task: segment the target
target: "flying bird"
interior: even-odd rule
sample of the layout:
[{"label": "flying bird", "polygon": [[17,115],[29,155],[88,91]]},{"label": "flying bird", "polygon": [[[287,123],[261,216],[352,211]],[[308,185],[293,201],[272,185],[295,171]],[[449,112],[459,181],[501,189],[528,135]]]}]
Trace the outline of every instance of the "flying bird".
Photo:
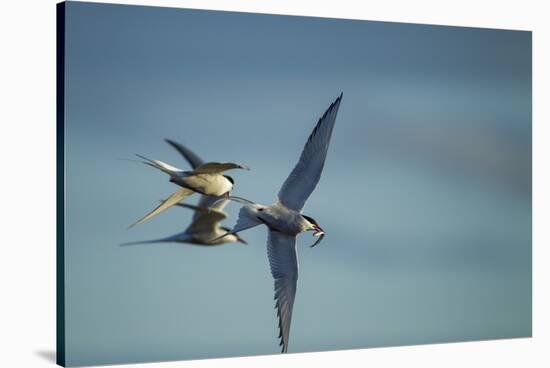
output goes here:
[{"label": "flying bird", "polygon": [[343,95],[342,93],[330,106],[318,121],[307,141],[298,162],[282,186],[278,195],[278,201],[271,205],[267,206],[252,202],[243,198],[231,196],[227,197],[242,204],[236,225],[226,236],[263,224],[268,227],[267,251],[271,272],[274,279],[274,286],[276,305],[279,322],[279,331],[280,345],[284,354],[288,349],[290,326],[298,276],[298,263],[296,245],[296,236],[302,232],[311,231],[318,239],[311,247],[317,245],[324,237],[325,233],[316,220],[301,213],[305,203],[317,185],[323,169],[335,121]]},{"label": "flying bird", "polygon": [[249,168],[240,164],[228,162],[211,162],[205,163],[191,151],[181,145],[169,140],[165,140],[177,149],[189,161],[193,168],[193,171],[185,171],[158,160],[149,159],[141,155],[136,155],[145,161],[142,162],[163,172],[170,176],[170,182],[174,183],[182,187],[166,199],[162,201],[160,205],[130,226],[131,227],[149,220],[169,208],[173,206],[194,193],[199,193],[203,195],[216,197],[223,196],[229,196],[234,184],[234,180],[230,176],[222,174],[226,171],[233,169],[242,169],[249,170]]},{"label": "flying bird", "polygon": [[[174,148],[189,164],[193,170],[205,164],[205,161],[190,149],[180,143],[169,139],[165,139],[165,142]],[[219,196],[205,195],[201,195],[198,205],[200,207],[203,209],[214,208],[222,212],[228,202],[225,195]],[[200,216],[203,216],[204,211],[200,211],[195,213],[194,219]]]},{"label": "flying bird", "polygon": [[[176,206],[188,208],[195,211],[192,223],[187,227],[185,231],[166,238],[145,241],[129,242],[121,245],[128,245],[169,242],[186,243],[208,246],[218,245],[237,242],[247,244],[246,241],[236,234],[230,234],[224,237],[221,237],[231,230],[220,225],[220,222],[227,218],[227,214],[223,210],[229,201],[222,196],[216,196],[202,195],[197,206],[177,202]],[[193,170],[205,164],[204,161],[192,151],[181,144],[165,138],[165,141],[178,151],[188,162]]]},{"label": "flying bird", "polygon": [[220,201],[213,207],[203,207],[182,203],[175,204],[176,206],[188,208],[194,210],[195,214],[192,222],[185,231],[165,238],[151,240],[130,242],[121,244],[122,245],[131,245],[172,242],[179,243],[186,243],[204,246],[215,246],[230,243],[239,242],[245,244],[248,243],[237,234],[228,234],[231,229],[220,226],[220,222],[227,218],[227,214],[222,209],[227,201]]}]

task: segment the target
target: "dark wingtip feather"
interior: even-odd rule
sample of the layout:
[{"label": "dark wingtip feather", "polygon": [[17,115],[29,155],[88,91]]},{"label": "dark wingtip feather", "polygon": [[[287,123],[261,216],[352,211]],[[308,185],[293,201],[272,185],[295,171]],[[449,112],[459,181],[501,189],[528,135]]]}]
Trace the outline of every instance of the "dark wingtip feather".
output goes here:
[{"label": "dark wingtip feather", "polygon": [[184,148],[177,142],[167,138],[165,138],[164,141],[172,147],[183,155],[182,149]]},{"label": "dark wingtip feather", "polygon": [[334,108],[337,104],[338,105],[341,100],[343,96],[343,92],[341,92],[340,96],[335,100],[331,103],[327,110],[324,113],[319,119],[312,132],[308,138],[308,142],[310,142],[316,134],[319,127],[320,127],[321,123],[326,117]]},{"label": "dark wingtip feather", "polygon": [[164,141],[177,151],[185,158],[193,169],[203,164],[203,160],[198,156],[191,150],[183,145],[171,139],[165,138]]},{"label": "dark wingtip feather", "polygon": [[283,329],[279,306],[277,301],[275,305],[275,308],[277,308],[277,313],[278,323],[279,333],[278,338],[280,339],[279,346],[281,346],[283,347],[281,352],[283,353],[286,352],[286,347],[283,336]]},{"label": "dark wingtip feather", "polygon": [[341,92],[341,93],[331,105],[328,110],[331,110],[334,106],[340,102],[343,97],[343,92]]}]

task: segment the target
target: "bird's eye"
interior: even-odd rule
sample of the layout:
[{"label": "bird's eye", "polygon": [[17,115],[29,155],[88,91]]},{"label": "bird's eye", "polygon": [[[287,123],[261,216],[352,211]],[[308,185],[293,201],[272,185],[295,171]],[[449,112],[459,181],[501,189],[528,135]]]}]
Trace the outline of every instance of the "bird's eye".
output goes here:
[{"label": "bird's eye", "polygon": [[259,208],[258,210],[259,212],[263,211],[263,208]]}]

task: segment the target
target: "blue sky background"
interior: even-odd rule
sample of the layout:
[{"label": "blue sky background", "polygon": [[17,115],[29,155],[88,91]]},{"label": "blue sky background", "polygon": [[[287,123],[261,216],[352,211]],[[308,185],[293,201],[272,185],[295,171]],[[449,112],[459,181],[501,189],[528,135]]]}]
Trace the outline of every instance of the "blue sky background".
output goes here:
[{"label": "blue sky background", "polygon": [[[280,186],[294,165],[315,122],[342,90],[344,95],[321,182],[304,209],[327,230],[327,238],[315,249],[306,248],[313,240],[309,234],[299,237],[300,272],[288,352],[295,352],[531,336],[531,32],[219,12],[69,2],[67,7],[66,40],[66,290],[67,364],[76,365],[217,357],[279,353],[277,323],[265,246],[266,230],[260,227],[241,233],[250,246],[232,244],[211,249],[171,244],[119,248],[121,242],[162,237],[184,230],[193,214],[177,207],[142,225],[125,229],[177,188],[161,173],[126,159],[140,153],[187,169],[187,163],[161,139],[170,138],[184,143],[206,160],[238,161],[251,166],[252,172],[230,172],[237,182],[234,193],[268,205],[274,201]],[[232,226],[239,206],[231,204],[225,225]]]}]

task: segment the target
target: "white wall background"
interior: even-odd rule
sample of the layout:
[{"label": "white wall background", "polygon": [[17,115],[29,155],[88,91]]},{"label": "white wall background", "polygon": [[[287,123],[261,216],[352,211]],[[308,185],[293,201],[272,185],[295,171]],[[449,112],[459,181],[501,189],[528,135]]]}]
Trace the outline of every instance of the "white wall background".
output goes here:
[{"label": "white wall background", "polygon": [[[28,0],[19,2],[2,2],[0,14],[0,102],[0,147],[3,163],[0,178],[1,253],[0,262],[0,287],[2,298],[0,305],[0,367],[53,367],[55,347],[55,44],[55,0]],[[546,350],[550,343],[548,329],[549,325],[548,244],[550,174],[546,160],[550,135],[548,108],[550,56],[548,50],[550,32],[544,2],[526,1],[507,3],[500,1],[405,1],[389,0],[378,2],[343,0],[324,3],[304,0],[284,1],[205,0],[201,1],[113,1],[109,2],[300,15],[484,27],[533,30],[534,140],[534,338],[526,339],[318,353],[208,360],[141,365],[155,367],[276,367],[283,364],[289,367],[315,366],[378,367],[408,366],[439,367],[487,366],[496,367],[546,367],[550,361]]]}]

